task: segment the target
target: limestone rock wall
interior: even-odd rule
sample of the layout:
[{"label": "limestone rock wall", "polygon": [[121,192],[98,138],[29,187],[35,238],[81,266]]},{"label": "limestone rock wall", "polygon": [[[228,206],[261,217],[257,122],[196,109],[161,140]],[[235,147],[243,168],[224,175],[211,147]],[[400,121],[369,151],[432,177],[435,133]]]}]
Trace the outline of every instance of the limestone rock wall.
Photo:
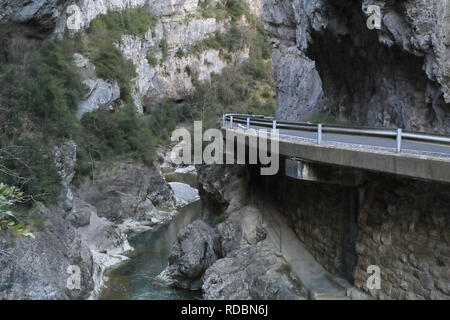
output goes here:
[{"label": "limestone rock wall", "polygon": [[[142,105],[166,98],[181,100],[194,90],[192,73],[196,73],[199,81],[209,80],[211,73],[220,73],[228,64],[219,54],[219,50],[209,49],[201,52],[197,55],[187,53],[195,43],[213,35],[217,31],[221,31],[225,29],[224,23],[218,22],[214,18],[208,19],[194,18],[187,20],[184,15],[175,17],[164,17],[157,24],[154,32],[149,29],[144,38],[129,36],[124,36],[119,46],[123,53],[124,57],[133,61],[138,75],[135,81],[135,89],[133,96],[136,105],[142,110]],[[147,60],[150,56],[159,63],[153,65]],[[162,51],[163,42],[167,49],[167,54]]]},{"label": "limestone rock wall", "polygon": [[[206,38],[214,36],[217,31],[225,32],[230,26],[229,18],[219,22],[214,18],[203,18],[201,12],[206,7],[214,8],[220,0],[212,0],[205,4],[197,0],[107,0],[77,0],[61,2],[50,0],[42,0],[19,4],[14,1],[7,1],[0,5],[0,38],[6,41],[8,47],[15,48],[4,54],[19,56],[14,59],[26,60],[27,52],[32,48],[38,46],[41,41],[50,38],[61,37],[66,33],[74,33],[66,27],[72,16],[67,14],[67,8],[71,5],[76,5],[79,9],[80,24],[76,26],[82,31],[88,28],[92,20],[109,12],[120,11],[129,8],[145,7],[150,16],[157,17],[156,28],[148,30],[144,37],[123,36],[118,46],[126,59],[131,59],[139,76],[132,80],[132,96],[138,111],[143,113],[144,105],[151,104],[165,98],[181,100],[193,91],[193,80],[208,81],[212,73],[219,73],[229,64],[246,60],[249,55],[248,49],[233,53],[231,61],[224,59],[218,50],[207,48],[199,52],[189,53],[193,45]],[[96,77],[95,69],[86,57],[77,56],[76,60],[80,67],[80,72],[85,75],[85,83],[90,89],[85,101],[80,104],[77,117],[82,118],[83,113],[96,110],[102,106],[110,106],[120,95],[118,83],[111,83]],[[251,12],[259,17],[262,13],[262,0],[247,0]],[[247,23],[244,18],[240,23]],[[149,61],[150,56],[155,62]]]},{"label": "limestone rock wall", "polygon": [[[448,133],[450,129],[450,107],[449,88],[450,84],[449,35],[450,4],[446,0],[430,1],[409,0],[396,2],[381,1],[277,0],[264,0],[264,20],[276,48],[273,53],[278,103],[278,119],[306,120],[314,113],[321,112],[329,114],[340,121],[372,126],[395,126],[415,130]],[[368,5],[379,5],[382,12],[382,30],[369,30],[366,25],[368,16],[365,12]]]}]

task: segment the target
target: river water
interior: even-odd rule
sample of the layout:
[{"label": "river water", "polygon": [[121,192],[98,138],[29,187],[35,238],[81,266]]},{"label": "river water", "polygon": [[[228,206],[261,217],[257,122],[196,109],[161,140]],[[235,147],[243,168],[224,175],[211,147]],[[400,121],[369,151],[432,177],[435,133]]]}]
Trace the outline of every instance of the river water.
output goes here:
[{"label": "river water", "polygon": [[[130,260],[110,273],[106,286],[99,299],[110,300],[170,300],[201,299],[201,291],[193,291],[171,288],[157,283],[152,280],[167,267],[171,249],[176,239],[177,232],[195,220],[200,218],[201,210],[201,201],[197,200],[179,209],[179,213],[168,225],[162,226],[157,230],[132,236],[129,236],[129,243],[136,249],[129,255]],[[186,184],[186,198],[193,199],[192,191],[192,187]],[[176,186],[178,195],[183,193],[181,184],[177,182]]]}]

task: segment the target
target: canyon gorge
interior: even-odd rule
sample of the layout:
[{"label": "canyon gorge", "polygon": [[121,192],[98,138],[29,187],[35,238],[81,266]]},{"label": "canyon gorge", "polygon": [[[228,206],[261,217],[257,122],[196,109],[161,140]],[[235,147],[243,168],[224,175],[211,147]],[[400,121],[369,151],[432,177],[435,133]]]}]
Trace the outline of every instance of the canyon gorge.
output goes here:
[{"label": "canyon gorge", "polygon": [[[260,165],[178,165],[171,159],[171,131],[181,128],[191,130],[193,121],[202,120],[204,128],[219,128],[223,113],[262,114],[281,120],[381,128],[397,128],[445,136],[450,133],[450,9],[449,0],[355,0],[137,0],[5,1],[0,4],[0,103],[0,196],[12,198],[4,210],[0,201],[0,299],[204,299],[208,300],[403,299],[450,300],[450,184],[346,167],[313,163],[319,178],[312,181],[287,177],[284,157],[277,175],[260,176]],[[381,28],[373,31],[367,27],[369,5],[381,7]],[[374,265],[381,269],[381,289],[367,288],[368,267]],[[69,266],[78,266],[81,276],[80,287],[74,290],[68,286]],[[312,264],[310,272],[298,272],[303,260]],[[21,189],[7,193],[7,186]],[[314,271],[322,277],[314,283]]]}]

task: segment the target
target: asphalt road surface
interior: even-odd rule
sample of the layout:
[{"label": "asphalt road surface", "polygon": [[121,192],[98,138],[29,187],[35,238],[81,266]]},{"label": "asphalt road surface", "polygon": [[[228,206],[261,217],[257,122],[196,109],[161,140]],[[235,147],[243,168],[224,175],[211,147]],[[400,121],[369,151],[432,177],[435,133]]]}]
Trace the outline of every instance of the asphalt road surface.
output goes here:
[{"label": "asphalt road surface", "polygon": [[[344,143],[348,144],[375,147],[389,148],[396,150],[397,143],[395,137],[379,137],[345,134],[327,133],[322,133],[322,139],[323,143],[330,142]],[[403,139],[402,144],[402,151],[405,152],[411,151],[425,154],[429,153],[436,154],[440,156],[450,157],[450,146],[436,143],[411,141]],[[292,130],[286,129],[280,129],[279,131],[280,135],[286,135],[312,139],[317,139],[317,132]],[[255,129],[270,129],[262,126],[252,125],[251,127]],[[245,125],[241,124],[241,126],[246,127]]]}]

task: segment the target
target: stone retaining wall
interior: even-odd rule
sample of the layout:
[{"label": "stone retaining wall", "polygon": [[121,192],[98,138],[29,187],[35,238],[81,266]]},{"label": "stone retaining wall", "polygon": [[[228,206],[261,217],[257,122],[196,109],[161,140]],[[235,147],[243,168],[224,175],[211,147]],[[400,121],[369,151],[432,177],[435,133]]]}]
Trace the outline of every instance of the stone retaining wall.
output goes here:
[{"label": "stone retaining wall", "polygon": [[[286,177],[282,174],[274,177],[260,177],[256,174],[252,174],[252,190],[274,196],[279,204],[280,210],[292,223],[292,228],[314,257],[330,272],[341,275],[354,284],[356,288],[377,299],[450,299],[450,185],[411,180],[387,175],[368,174],[363,185],[356,187],[351,187],[296,180]],[[378,265],[381,271],[381,290],[369,290],[366,285],[369,275],[367,269],[369,265]]]}]

